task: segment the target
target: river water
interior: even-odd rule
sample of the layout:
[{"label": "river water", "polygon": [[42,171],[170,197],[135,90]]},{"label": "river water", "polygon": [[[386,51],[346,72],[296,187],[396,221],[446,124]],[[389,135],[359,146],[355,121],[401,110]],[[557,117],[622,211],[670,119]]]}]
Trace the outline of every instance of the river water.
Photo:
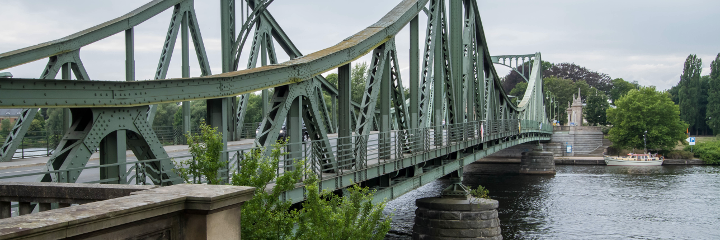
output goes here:
[{"label": "river water", "polygon": [[[490,197],[499,201],[499,218],[504,239],[720,239],[720,166],[659,166],[655,167],[611,166],[556,166],[557,174],[553,176],[530,176],[517,174],[519,164],[471,164],[465,168],[463,184],[470,187],[485,186],[490,192]],[[385,239],[411,239],[415,207],[415,199],[436,196],[449,184],[449,180],[439,179],[404,195],[388,203],[385,212],[393,214],[392,229]]]}]

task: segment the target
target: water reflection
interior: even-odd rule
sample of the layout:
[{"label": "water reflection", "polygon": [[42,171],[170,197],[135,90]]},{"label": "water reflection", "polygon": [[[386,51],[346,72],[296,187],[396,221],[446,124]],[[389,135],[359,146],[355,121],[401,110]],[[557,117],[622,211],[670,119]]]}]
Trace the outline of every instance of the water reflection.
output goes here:
[{"label": "water reflection", "polygon": [[[488,164],[473,164],[465,169],[464,184],[471,187],[482,185],[490,190],[490,196],[500,202],[499,214],[504,239],[626,239],[630,238],[653,239],[720,239],[720,209],[716,205],[720,199],[720,166],[669,166],[647,167],[623,166],[556,166],[557,176],[530,176],[517,174],[518,165]],[[424,197],[437,196],[442,189],[449,184],[446,180],[438,180],[389,203],[387,211],[394,209],[393,233],[388,235],[388,239],[410,239],[414,217],[415,199]]]}]

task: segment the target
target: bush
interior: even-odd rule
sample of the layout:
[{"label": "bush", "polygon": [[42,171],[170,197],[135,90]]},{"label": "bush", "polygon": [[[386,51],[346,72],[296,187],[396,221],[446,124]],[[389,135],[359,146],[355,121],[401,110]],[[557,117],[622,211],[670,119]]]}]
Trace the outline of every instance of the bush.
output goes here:
[{"label": "bush", "polygon": [[672,150],[662,154],[667,159],[691,159],[693,158],[693,154],[689,151],[681,150]]},{"label": "bush", "polygon": [[200,183],[206,181],[210,184],[220,184],[222,180],[218,172],[222,168],[228,164],[220,159],[220,153],[223,149],[222,134],[218,133],[217,129],[205,124],[203,120],[200,125],[201,133],[196,135],[189,133],[186,134],[190,152],[194,158],[188,160],[175,162],[175,166],[187,166],[173,169],[185,182],[192,183]]},{"label": "bush", "polygon": [[477,185],[479,186],[475,189],[471,189],[469,192],[471,196],[477,198],[481,198],[490,199],[488,195],[489,194],[489,190],[480,185]]},{"label": "bush", "polygon": [[[714,141],[702,142],[697,143],[694,147],[692,147],[695,156],[698,157],[706,163],[709,164],[720,164],[720,143],[719,139]],[[684,150],[688,152],[691,148],[690,146],[685,146]]]},{"label": "bush", "polygon": [[[239,163],[241,167],[239,172],[232,175],[231,184],[255,187],[255,194],[252,199],[244,203],[241,212],[241,234],[244,239],[383,239],[390,228],[391,217],[386,217],[383,213],[385,202],[377,204],[372,203],[374,191],[356,186],[348,187],[346,196],[339,196],[326,191],[320,192],[317,176],[305,170],[303,161],[295,162],[294,170],[277,175],[277,166],[286,153],[282,151],[286,145],[283,141],[272,145],[272,149],[268,157],[258,149],[245,154]],[[220,160],[221,140],[219,149],[214,147],[221,136],[216,130],[202,123],[201,125],[202,133],[197,136],[188,135],[188,139],[195,161],[183,161],[175,165],[188,167],[175,170],[188,183],[198,183],[205,179],[211,184],[223,184],[217,173],[223,166],[227,166],[226,162]],[[302,204],[303,209],[292,209],[292,202],[280,200],[281,193],[294,189],[306,175],[305,183],[307,198]],[[270,183],[274,180],[274,185],[270,190]]]}]

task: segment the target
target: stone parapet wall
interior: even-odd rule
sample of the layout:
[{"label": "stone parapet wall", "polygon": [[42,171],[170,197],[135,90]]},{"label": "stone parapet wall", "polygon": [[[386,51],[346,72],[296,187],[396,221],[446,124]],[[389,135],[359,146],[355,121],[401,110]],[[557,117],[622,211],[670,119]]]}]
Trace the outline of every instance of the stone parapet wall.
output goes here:
[{"label": "stone parapet wall", "polygon": [[[127,196],[24,215],[0,220],[0,240],[7,239],[167,239],[240,239],[240,212],[242,203],[250,199],[254,193],[254,188],[222,185],[204,185],[182,184],[132,192]],[[94,186],[103,187],[108,185],[92,184],[84,187]]]}]

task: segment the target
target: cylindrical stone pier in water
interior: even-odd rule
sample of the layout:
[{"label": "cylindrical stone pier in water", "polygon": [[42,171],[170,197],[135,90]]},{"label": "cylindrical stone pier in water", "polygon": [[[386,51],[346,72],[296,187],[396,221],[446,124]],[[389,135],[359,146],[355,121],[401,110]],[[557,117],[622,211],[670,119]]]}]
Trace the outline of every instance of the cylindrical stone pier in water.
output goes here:
[{"label": "cylindrical stone pier in water", "polygon": [[539,145],[530,152],[523,152],[521,158],[521,167],[519,172],[522,174],[528,174],[551,175],[555,175],[556,173],[553,154],[552,152],[543,151],[542,146]]},{"label": "cylindrical stone pier in water", "polygon": [[467,239],[502,239],[497,209],[498,205],[498,200],[471,198],[446,198],[434,197],[432,198],[424,198],[415,200],[417,207],[414,227],[413,228],[413,239],[434,240]]}]

